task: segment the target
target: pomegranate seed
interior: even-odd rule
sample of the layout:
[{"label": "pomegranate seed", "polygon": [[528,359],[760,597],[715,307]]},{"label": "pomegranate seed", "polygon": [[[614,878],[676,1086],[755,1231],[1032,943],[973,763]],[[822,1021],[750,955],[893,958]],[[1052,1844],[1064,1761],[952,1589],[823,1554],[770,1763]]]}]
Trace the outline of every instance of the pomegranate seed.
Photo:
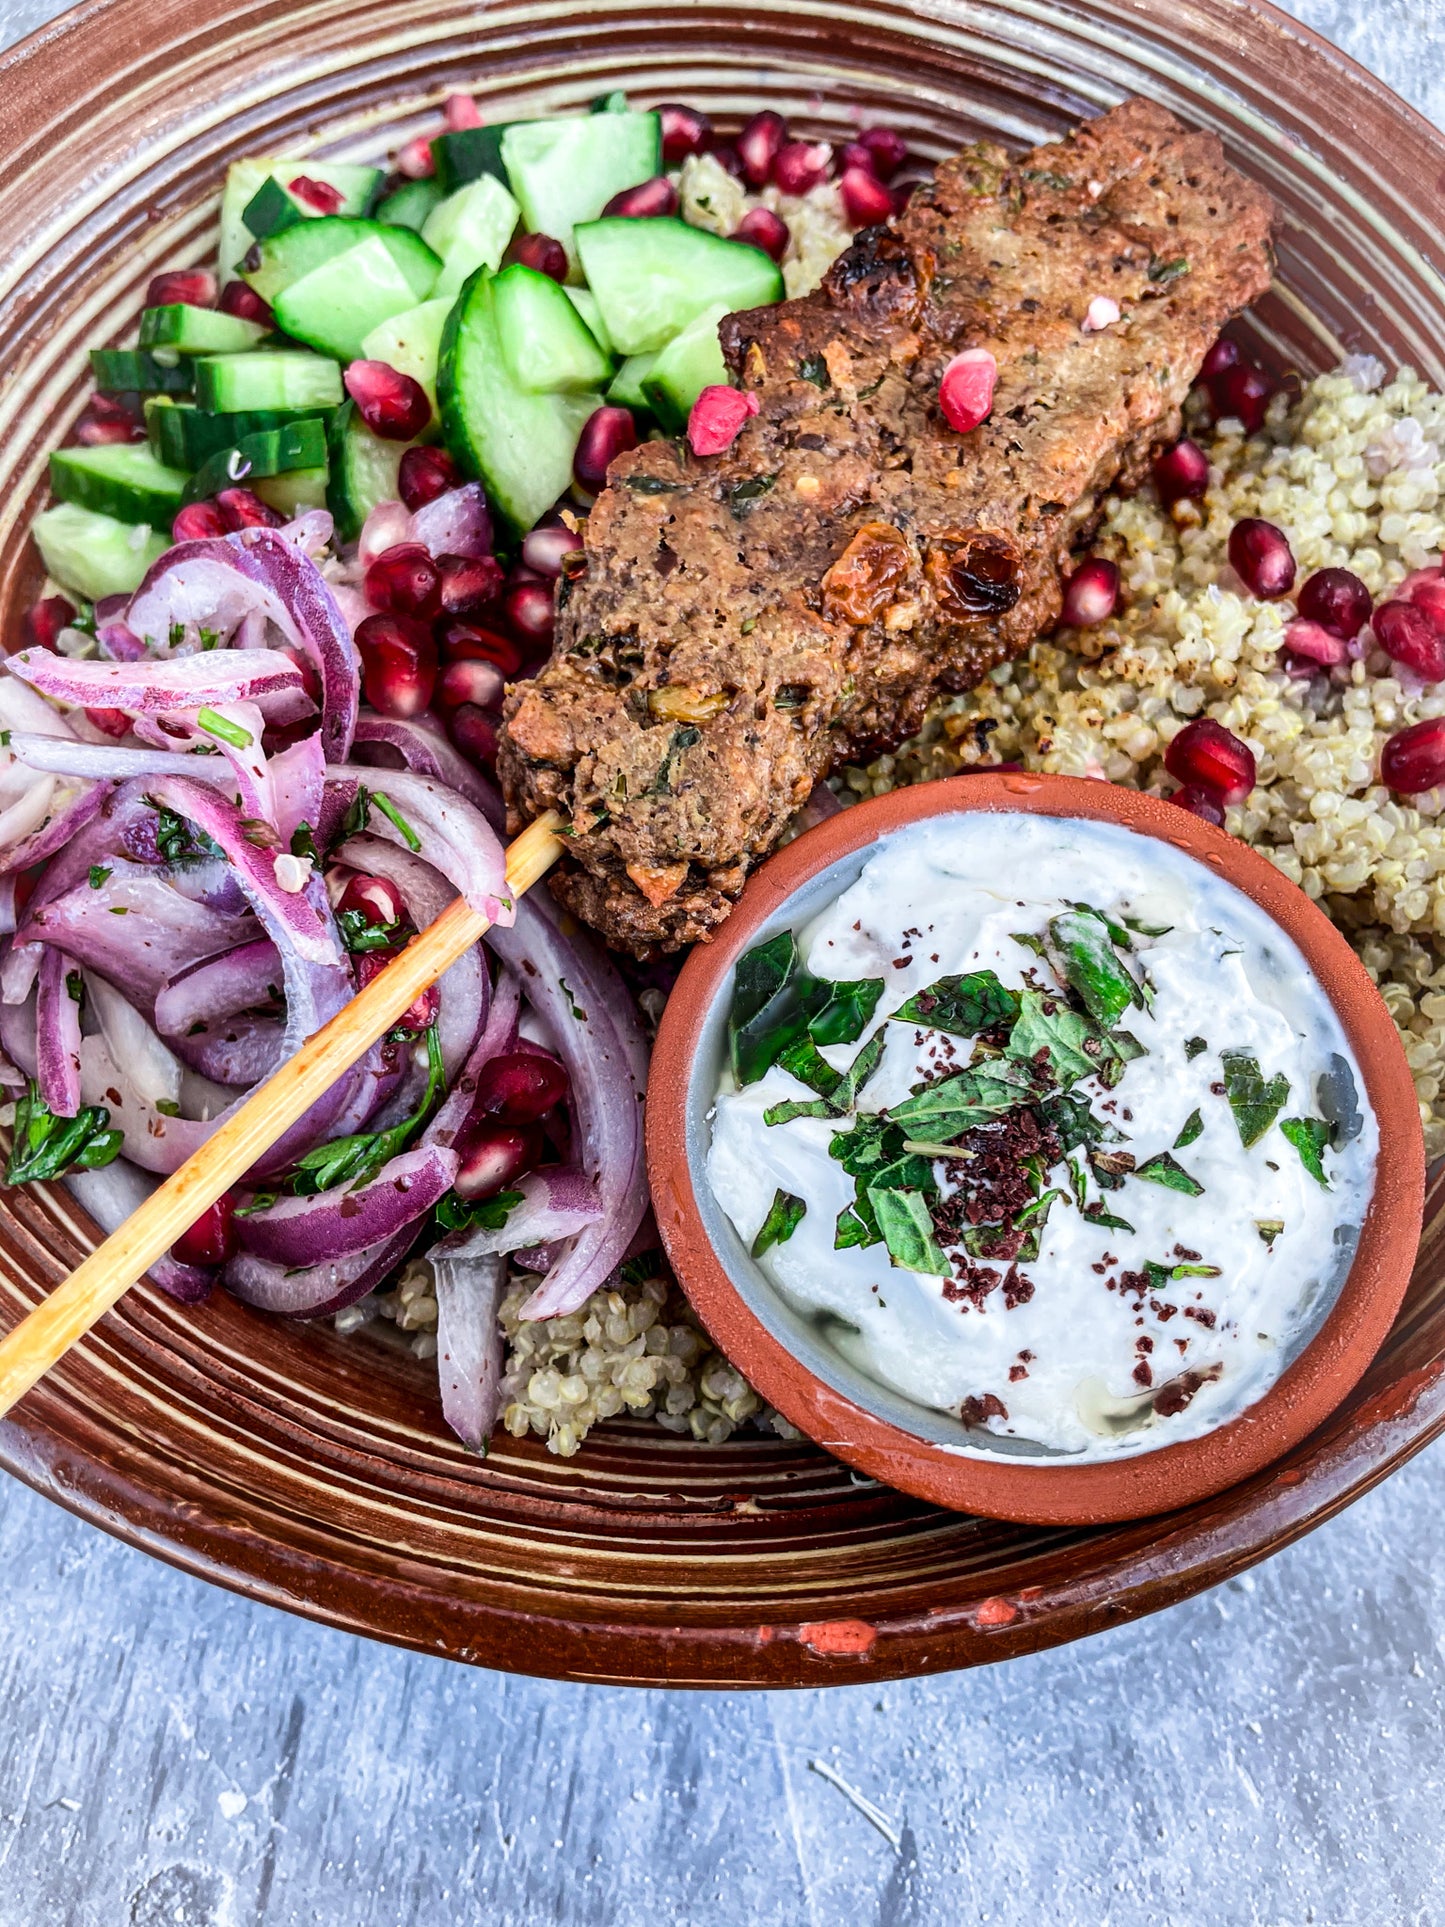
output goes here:
[{"label": "pomegranate seed", "polygon": [[1168,797],[1169,801],[1217,827],[1224,828],[1225,819],[1223,807],[1212,793],[1196,785],[1185,785]]},{"label": "pomegranate seed", "polygon": [[286,518],[263,501],[251,490],[239,486],[218,492],[214,499],[230,532],[249,527],[280,527]]},{"label": "pomegranate seed", "polygon": [[565,282],[568,269],[566,252],[560,242],[543,233],[523,235],[514,245],[511,252],[515,261],[561,283]]},{"label": "pomegranate seed", "polygon": [[742,167],[744,177],[751,186],[759,189],[769,180],[776,157],[787,140],[787,126],[781,115],[772,110],[763,110],[752,117],[737,136],[735,145]]},{"label": "pomegranate seed", "polygon": [[743,161],[736,145],[732,143],[713,141],[707,150],[715,161],[732,177],[740,181],[746,179]]},{"label": "pomegranate seed", "polygon": [[214,500],[204,500],[181,507],[173,521],[171,530],[173,542],[219,538],[229,532],[232,526]]},{"label": "pomegranate seed", "polygon": [[243,281],[238,279],[228,283],[220,296],[219,307],[222,312],[269,327],[273,325],[274,319],[270,306]]},{"label": "pomegranate seed", "polygon": [[1236,342],[1220,336],[1208,351],[1201,365],[1197,379],[1201,383],[1212,386],[1230,369],[1240,364],[1243,355]]},{"label": "pomegranate seed", "polygon": [[1218,416],[1239,418],[1247,434],[1258,432],[1264,422],[1268,403],[1275,391],[1275,384],[1261,369],[1250,364],[1239,364],[1227,370],[1211,387]]},{"label": "pomegranate seed", "polygon": [[499,708],[504,694],[504,678],[495,664],[484,660],[456,660],[449,663],[442,671],[436,687],[436,699],[443,710],[450,711],[467,704],[486,710]]},{"label": "pomegranate seed", "polygon": [[322,215],[336,215],[344,204],[344,197],[338,188],[309,176],[301,175],[288,182],[288,189],[292,196],[315,213]]},{"label": "pomegranate seed", "polygon": [[841,190],[846,218],[854,228],[881,224],[893,217],[893,192],[870,172],[855,167],[843,172]]},{"label": "pomegranate seed", "polygon": [[207,270],[196,270],[166,272],[153,277],[148,286],[145,302],[147,308],[175,304],[182,304],[211,309],[217,304],[217,278]]},{"label": "pomegranate seed", "polygon": [[[303,692],[319,709],[322,701],[322,682],[317,664],[305,650],[294,645],[281,644],[279,652],[293,663],[300,674]],[[311,726],[309,720],[306,724],[308,731]]]},{"label": "pomegranate seed", "polygon": [[[420,994],[397,1021],[397,1028],[413,1031],[425,1031],[435,1023],[440,1003],[439,992],[434,985]],[[386,968],[396,953],[392,950],[363,951],[354,958],[357,987],[362,989]]]},{"label": "pomegranate seed", "polygon": [[401,147],[397,154],[397,170],[410,179],[430,178],[435,172],[435,163],[428,137],[418,136]]},{"label": "pomegranate seed", "polygon": [[508,681],[516,676],[522,665],[522,653],[513,639],[489,629],[459,620],[445,620],[437,625],[437,635],[448,661],[478,661],[494,664]]},{"label": "pomegranate seed", "polygon": [[447,96],[444,105],[444,116],[447,130],[454,132],[464,131],[480,127],[484,124],[483,115],[472,96],[458,92]]},{"label": "pomegranate seed", "polygon": [[657,176],[629,189],[619,192],[604,207],[602,216],[620,218],[649,218],[674,215],[677,209],[678,198],[675,186],[664,176]]},{"label": "pomegranate seed", "polygon": [[719,384],[705,387],[691,408],[687,428],[687,439],[694,455],[701,458],[720,454],[732,446],[746,421],[760,411],[756,394]]},{"label": "pomegranate seed", "polygon": [[365,571],[364,587],[367,598],[375,609],[400,615],[430,620],[441,613],[440,574],[438,566],[423,545],[409,542],[389,547],[373,560]]},{"label": "pomegranate seed", "polygon": [[57,594],[40,600],[28,610],[25,619],[25,637],[28,644],[54,650],[59,633],[74,620],[77,610],[66,597]]},{"label": "pomegranate seed", "polygon": [[177,1263],[195,1266],[216,1267],[224,1264],[235,1255],[238,1246],[233,1220],[238,1197],[228,1190],[177,1238],[169,1253]]},{"label": "pomegranate seed", "polygon": [[1381,757],[1381,781],[1390,788],[1403,794],[1414,794],[1433,789],[1445,782],[1445,718],[1434,718],[1402,729],[1386,740]]},{"label": "pomegranate seed", "polygon": [[1343,568],[1328,568],[1314,572],[1304,583],[1296,600],[1300,616],[1347,641],[1354,639],[1371,615],[1372,599],[1369,591],[1358,576]]},{"label": "pomegranate seed", "polygon": [[904,212],[917,189],[926,184],[922,177],[913,177],[891,184],[893,211],[895,218]]},{"label": "pomegranate seed", "polygon": [[121,444],[145,439],[145,426],[123,410],[100,407],[109,397],[96,396],[75,423],[73,435],[76,445],[92,447]]},{"label": "pomegranate seed", "polygon": [[414,512],[460,484],[460,474],[450,456],[438,448],[418,446],[406,449],[402,455],[399,468],[399,484],[400,496],[407,509]]},{"label": "pomegranate seed", "polygon": [[1404,583],[1397,593],[1407,596],[1411,604],[1422,611],[1438,629],[1445,631],[1445,581],[1439,571],[1418,572]]},{"label": "pomegranate seed", "polygon": [[497,719],[474,705],[466,704],[451,712],[447,720],[448,734],[454,746],[473,763],[480,766],[490,766],[495,760],[499,731]]},{"label": "pomegranate seed", "polygon": [[780,192],[793,196],[803,196],[830,178],[834,150],[827,142],[796,142],[789,143],[780,148],[773,161],[771,177]]},{"label": "pomegranate seed", "polygon": [[378,614],[365,618],[358,626],[354,637],[362,660],[363,688],[368,701],[380,714],[405,720],[425,709],[430,702],[437,672],[437,653],[434,638],[426,624],[402,614]]},{"label": "pomegranate seed", "polygon": [[851,168],[859,168],[879,179],[874,156],[871,150],[860,141],[850,141],[839,150],[836,159],[840,176]]},{"label": "pomegranate seed", "polygon": [[790,241],[790,230],[780,217],[770,209],[759,206],[748,211],[734,232],[733,239],[759,248],[775,261],[781,261]]},{"label": "pomegranate seed", "polygon": [[607,470],[616,457],[638,445],[636,423],[630,411],[623,407],[605,405],[596,409],[583,426],[574,457],[573,472],[578,485],[587,493],[595,495],[605,486]]},{"label": "pomegranate seed", "polygon": [[508,621],[519,636],[529,643],[550,647],[553,635],[555,618],[553,589],[551,584],[515,581],[505,594],[504,604]]},{"label": "pomegranate seed", "polygon": [[379,360],[355,360],[345,369],[344,384],[367,426],[379,437],[406,442],[421,433],[431,419],[431,405],[424,390],[416,380]]},{"label": "pomegranate seed", "polygon": [[564,1068],[556,1058],[539,1053],[518,1051],[492,1057],[478,1073],[473,1116],[490,1116],[512,1126],[535,1123],[567,1096],[569,1079]]},{"label": "pomegranate seed", "polygon": [[655,109],[661,124],[662,156],[665,165],[676,165],[689,156],[701,153],[706,147],[712,132],[712,124],[707,116],[688,106],[675,103],[666,103]]},{"label": "pomegranate seed", "polygon": [[1314,621],[1301,618],[1286,624],[1283,646],[1289,656],[1309,664],[1327,667],[1339,666],[1350,658],[1349,641]]},{"label": "pomegranate seed", "polygon": [[523,539],[521,552],[522,560],[526,567],[542,577],[555,580],[562,575],[564,559],[582,550],[582,537],[563,525],[536,527]]},{"label": "pomegranate seed", "polygon": [[1156,489],[1165,506],[1184,499],[1198,499],[1206,493],[1209,482],[1209,468],[1207,458],[1201,448],[1189,438],[1181,438],[1178,442],[1163,450],[1155,459],[1153,471]]},{"label": "pomegranate seed", "polygon": [[108,707],[86,708],[84,713],[92,725],[111,737],[122,738],[131,731],[131,718],[124,710]]},{"label": "pomegranate seed", "polygon": [[1296,565],[1287,539],[1279,528],[1261,519],[1250,517],[1238,521],[1231,531],[1228,544],[1229,561],[1247,589],[1260,599],[1273,599],[1288,593],[1295,581]]},{"label": "pomegranate seed", "polygon": [[349,879],[336,906],[337,913],[350,912],[358,914],[369,928],[386,927],[400,923],[405,914],[405,905],[399,890],[392,880],[359,872]]},{"label": "pomegranate seed", "polygon": [[1165,767],[1181,784],[1203,788],[1224,804],[1242,803],[1256,785],[1256,762],[1252,751],[1237,736],[1214,720],[1203,716],[1185,725],[1170,743],[1165,756]]},{"label": "pomegranate seed", "polygon": [[1426,613],[1409,601],[1386,601],[1374,611],[1372,622],[1374,634],[1387,655],[1426,682],[1437,682],[1445,678],[1445,639]]},{"label": "pomegranate seed", "polygon": [[1120,576],[1117,564],[1103,558],[1091,557],[1084,560],[1069,579],[1064,590],[1062,621],[1074,627],[1093,626],[1106,620],[1115,613],[1119,600]]},{"label": "pomegranate seed", "polygon": [[460,1164],[453,1184],[458,1196],[469,1201],[494,1196],[536,1164],[543,1151],[543,1134],[536,1125],[518,1126],[488,1122],[466,1131],[458,1145]]},{"label": "pomegranate seed", "polygon": [[907,158],[907,147],[900,135],[890,128],[879,127],[863,130],[858,142],[869,151],[873,158],[874,169],[881,179],[889,181]]},{"label": "pomegranate seed", "polygon": [[991,411],[997,376],[996,358],[987,349],[977,348],[963,351],[949,362],[943,371],[939,388],[940,407],[950,427],[960,433],[970,432],[984,421]]},{"label": "pomegranate seed", "polygon": [[436,562],[440,577],[440,605],[443,612],[454,615],[464,615],[479,610],[495,600],[501,589],[504,577],[501,566],[493,556],[461,557],[444,554]]}]

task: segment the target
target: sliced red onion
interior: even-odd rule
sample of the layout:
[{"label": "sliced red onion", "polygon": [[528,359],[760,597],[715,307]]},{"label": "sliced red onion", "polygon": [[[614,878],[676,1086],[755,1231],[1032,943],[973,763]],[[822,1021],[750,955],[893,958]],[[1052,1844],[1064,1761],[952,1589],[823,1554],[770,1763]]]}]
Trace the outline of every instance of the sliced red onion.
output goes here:
[{"label": "sliced red onion", "polygon": [[520,901],[515,928],[488,932],[485,940],[525,983],[527,995],[570,1075],[575,1152],[583,1169],[595,1179],[602,1215],[578,1233],[575,1241],[525,1303],[522,1316],[535,1320],[574,1311],[613,1273],[630,1244],[648,1204],[642,1145],[642,1106],[649,1052],[630,995],[605,954],[582,930],[564,938],[547,898],[533,895]]},{"label": "sliced red onion", "polygon": [[44,946],[38,975],[36,1017],[36,1077],[43,1100],[56,1117],[75,1117],[80,1108],[80,1005],[71,995],[66,976],[76,965],[54,946]]},{"label": "sliced red onion", "polygon": [[[469,1058],[487,1015],[488,985],[485,957],[479,947],[473,945],[436,983],[440,996],[436,1025],[445,1075],[449,1087]],[[430,864],[375,836],[352,837],[337,853],[339,860],[366,874],[381,876],[397,884],[409,919],[419,931],[430,926],[458,893]]]},{"label": "sliced red onion", "polygon": [[324,796],[325,760],[321,737],[318,731],[269,757],[269,777],[274,800],[273,821],[280,833],[284,846],[288,848],[297,829],[304,823],[314,831],[319,821]]},{"label": "sliced red onion", "polygon": [[334,520],[328,511],[310,508],[276,531],[277,535],[315,560],[331,545],[334,535]]},{"label": "sliced red onion", "polygon": [[505,1274],[505,1261],[499,1256],[465,1256],[449,1251],[447,1239],[429,1253],[438,1307],[437,1351],[439,1384],[444,1416],[463,1444],[483,1455],[500,1411],[505,1346],[498,1316]]},{"label": "sliced red onion", "polygon": [[356,562],[362,572],[381,554],[388,549],[413,540],[413,521],[411,513],[401,501],[389,500],[378,504],[368,515],[360,532]]},{"label": "sliced red onion", "polygon": [[307,1266],[346,1257],[392,1236],[430,1211],[450,1189],[457,1167],[457,1153],[434,1146],[420,1146],[391,1159],[368,1184],[303,1197],[291,1195],[236,1220],[237,1233],[244,1249],[267,1260],[289,1266]]},{"label": "sliced red onion", "polygon": [[119,662],[133,662],[142,659],[147,653],[145,641],[135,634],[124,621],[98,622],[95,634],[98,652],[102,659]]},{"label": "sliced red onion", "polygon": [[182,1067],[177,1057],[171,1052],[145,1017],[129,1002],[123,992],[93,971],[86,971],[86,988],[91,1008],[113,1062],[124,1067],[127,1082],[145,1102],[157,1107],[163,1104],[179,1111],[182,1092]]},{"label": "sliced red onion", "polygon": [[20,880],[14,873],[0,876],[0,936],[10,935],[15,931],[19,916],[17,905],[17,886]]},{"label": "sliced red onion", "polygon": [[7,1006],[21,1006],[31,997],[37,980],[42,951],[40,944],[10,943],[5,946],[4,962],[0,967],[0,999]]},{"label": "sliced red onion", "polygon": [[27,731],[35,734],[69,739],[77,736],[76,722],[83,719],[76,713],[64,714],[42,696],[21,681],[0,675],[0,726],[11,731]]},{"label": "sliced red onion", "polygon": [[[499,835],[505,832],[505,809],[498,790],[448,741],[435,717],[427,711],[412,719],[391,719],[368,711],[359,717],[352,760],[373,767],[404,767],[454,790],[479,809]],[[401,762],[383,761],[380,752],[393,751]]]},{"label": "sliced red onion", "polygon": [[[36,734],[28,731],[11,731],[10,748],[15,758],[27,768],[85,779],[126,780],[170,773],[178,767],[176,749],[138,749],[112,744],[82,742],[69,737]],[[185,773],[223,787],[232,781],[229,768],[221,758],[208,755],[191,755]]]},{"label": "sliced red onion", "polygon": [[281,989],[283,977],[280,955],[272,941],[265,938],[235,947],[223,955],[198,963],[167,982],[155,998],[156,1027],[163,1037],[180,1039],[199,1026],[209,1028],[241,1012],[267,1005]]},{"label": "sliced red onion", "polygon": [[419,1222],[410,1224],[380,1243],[342,1259],[328,1259],[309,1268],[287,1268],[242,1250],[226,1267],[221,1278],[227,1289],[244,1302],[266,1311],[303,1319],[331,1315],[362,1298],[400,1265],[422,1228]]},{"label": "sliced red onion", "polygon": [[804,804],[792,819],[793,827],[800,833],[821,823],[840,812],[843,807],[826,781],[819,781]]},{"label": "sliced red onion", "polygon": [[504,927],[512,923],[516,906],[505,876],[506,860],[501,842],[481,812],[455,792],[438,783],[406,771],[388,772],[380,784],[372,771],[357,772],[354,768],[328,767],[328,790],[344,812],[363,782],[374,798],[383,795],[407,824],[417,847],[413,848],[404,831],[373,801],[367,826],[373,836],[379,836],[422,857],[445,876],[478,914]]},{"label": "sliced red onion", "polygon": [[79,787],[51,788],[47,803],[48,815],[38,826],[7,846],[0,841],[0,871],[8,873],[31,868],[72,844],[78,835],[103,809],[111,793],[110,784],[100,783]]},{"label": "sliced red onion", "polygon": [[304,692],[300,669],[279,650],[221,650],[133,663],[67,658],[36,647],[9,656],[6,665],[11,674],[53,699],[92,708],[111,707],[137,714],[155,714],[248,701],[257,703],[269,722],[282,725],[313,713],[314,706]]},{"label": "sliced red onion", "polygon": [[[100,1170],[73,1170],[64,1180],[68,1190],[104,1234],[109,1235],[134,1213],[155,1188],[155,1180],[121,1157]],[[153,1264],[147,1276],[175,1301],[187,1304],[203,1303],[212,1290],[218,1274],[209,1268],[182,1264],[167,1256]]]},{"label": "sliced red onion", "polygon": [[33,989],[21,997],[0,1004],[0,1045],[6,1056],[27,1078],[35,1078],[37,1071],[37,1046],[35,1009],[36,1001]]},{"label": "sliced red onion", "polygon": [[516,980],[507,969],[499,967],[497,982],[492,990],[486,1022],[460,1075],[453,1080],[446,1099],[424,1131],[422,1141],[451,1148],[468,1120],[473,1107],[480,1071],[491,1058],[514,1048],[521,1009],[521,992]]},{"label": "sliced red onion", "polygon": [[411,517],[410,540],[423,544],[435,558],[445,555],[475,558],[492,554],[493,530],[484,492],[479,484],[469,483],[444,493],[414,512]]},{"label": "sliced red onion", "polygon": [[502,1228],[494,1231],[479,1228],[457,1233],[443,1241],[449,1253],[465,1259],[512,1252],[567,1239],[595,1222],[603,1212],[596,1185],[585,1173],[571,1166],[552,1166],[533,1171],[508,1188],[520,1192],[523,1201],[512,1208]]},{"label": "sliced red onion", "polygon": [[[265,719],[257,703],[238,701],[211,706],[204,724],[197,712],[176,711],[136,718],[135,733],[148,744],[171,747],[175,753],[159,774],[181,771],[202,781],[214,782],[218,769],[227,771],[231,781],[215,783],[217,788],[227,788],[238,796],[242,817],[276,830],[276,806],[268,760],[263,747]],[[220,751],[216,756],[191,754],[197,749]]]}]

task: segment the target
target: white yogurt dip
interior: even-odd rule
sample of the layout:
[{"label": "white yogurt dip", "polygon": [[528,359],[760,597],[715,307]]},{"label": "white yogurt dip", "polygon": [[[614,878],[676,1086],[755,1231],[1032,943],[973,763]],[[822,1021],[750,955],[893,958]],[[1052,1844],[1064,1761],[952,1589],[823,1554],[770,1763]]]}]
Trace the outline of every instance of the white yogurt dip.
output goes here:
[{"label": "white yogurt dip", "polygon": [[[733,1060],[751,1075],[779,1036],[799,1033],[792,1055],[745,1084],[726,1071],[714,1107],[707,1176],[718,1201],[770,1280],[854,1368],[913,1401],[963,1419],[972,1451],[1019,1450],[1105,1460],[1205,1434],[1259,1399],[1315,1329],[1347,1272],[1372,1190],[1379,1138],[1356,1061],[1334,1011],[1286,934],[1242,893],[1179,850],[1110,825],[1021,814],[973,815],[927,820],[882,841],[855,883],[795,934],[798,972],[744,1031]],[[847,1021],[848,986],[882,980],[872,1009]],[[742,1018],[759,999],[757,964],[733,1009]],[[852,1041],[809,1045],[807,1012],[818,1035],[838,1026]],[[858,1090],[829,1085],[864,1053]],[[777,1106],[807,1105],[824,1115],[776,1115]],[[767,953],[776,974],[786,935]]]}]

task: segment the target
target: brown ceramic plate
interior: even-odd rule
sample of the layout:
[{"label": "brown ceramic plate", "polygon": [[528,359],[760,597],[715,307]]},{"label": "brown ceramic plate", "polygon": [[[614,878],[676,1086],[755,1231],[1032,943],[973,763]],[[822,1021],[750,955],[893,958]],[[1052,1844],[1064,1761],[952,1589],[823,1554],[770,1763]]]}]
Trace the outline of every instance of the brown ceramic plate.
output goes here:
[{"label": "brown ceramic plate", "polygon": [[[1014,772],[965,776],[901,789],[847,808],[776,853],[754,873],[728,921],[710,944],[693,949],[669,997],[652,1058],[647,1124],[648,1167],[656,1221],[676,1274],[714,1339],[764,1396],[805,1432],[863,1472],[939,1505],[1023,1523],[1095,1526],[1200,1504],[1283,1456],[1327,1418],[1361,1378],[1397,1316],[1417,1247],[1424,1177],[1422,1130],[1410,1071],[1390,1013],[1349,944],[1316,906],[1260,853],[1164,800],[1107,783],[1064,776]],[[792,1314],[753,1263],[709,1190],[704,1167],[712,1136],[709,1120],[727,1055],[726,1022],[736,961],[754,946],[819,914],[850,884],[882,840],[931,818],[952,818],[965,839],[988,811],[1087,819],[1170,845],[1230,883],[1283,929],[1344,1028],[1381,1134],[1375,1188],[1348,1275],[1314,1335],[1265,1394],[1240,1415],[1202,1436],[1091,1464],[961,1452],[958,1426],[870,1381]]]},{"label": "brown ceramic plate", "polygon": [[[372,1345],[264,1319],[225,1297],[190,1313],[141,1288],[0,1429],[0,1456],[10,1469],[82,1515],[191,1571],[336,1625],[471,1661],[587,1680],[800,1686],[940,1670],[1033,1650],[1154,1609],[1235,1573],[1336,1511],[1445,1428],[1445,1257],[1435,1195],[1411,1293],[1385,1347],[1343,1408],[1281,1464],[1203,1505],[1148,1522],[1089,1532],[1003,1526],[942,1512],[866,1482],[809,1448],[755,1438],[705,1450],[644,1427],[610,1425],[569,1462],[506,1440],[481,1464],[447,1436],[427,1372]],[[476,89],[492,118],[577,105],[617,84],[644,100],[686,99],[733,119],[764,103],[825,134],[843,130],[853,109],[898,125],[927,156],[985,132],[1025,146],[1136,90],[1223,134],[1233,159],[1270,187],[1283,208],[1279,291],[1257,311],[1257,341],[1278,360],[1318,369],[1346,348],[1373,351],[1445,383],[1445,297],[1426,261],[1445,258],[1445,140],[1348,60],[1270,8],[1213,0],[849,0],[704,0],[688,7],[398,0],[88,0],[0,60],[6,131],[0,180],[0,618],[11,645],[37,570],[21,534],[41,503],[46,453],[82,405],[87,345],[121,338],[152,271],[209,256],[221,169],[239,154],[319,148],[367,158],[436,123],[422,109],[457,84]],[[97,1233],[61,1191],[0,1199],[0,1322],[9,1325],[93,1245]]]}]

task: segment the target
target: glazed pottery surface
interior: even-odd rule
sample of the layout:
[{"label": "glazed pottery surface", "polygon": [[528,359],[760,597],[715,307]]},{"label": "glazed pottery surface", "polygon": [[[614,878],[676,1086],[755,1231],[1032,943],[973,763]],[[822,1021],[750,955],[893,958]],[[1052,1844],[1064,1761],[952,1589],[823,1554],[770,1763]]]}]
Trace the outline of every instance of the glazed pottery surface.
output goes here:
[{"label": "glazed pottery surface", "polygon": [[[861,1476],[812,1448],[750,1434],[708,1449],[633,1423],[606,1425],[568,1462],[505,1436],[479,1461],[446,1432],[430,1368],[364,1339],[266,1319],[223,1295],[192,1311],[140,1287],[0,1427],[3,1464],[74,1511],[192,1571],[335,1625],[470,1661],[586,1680],[805,1686],[944,1669],[1022,1653],[1156,1608],[1238,1571],[1346,1504],[1445,1427],[1445,1262],[1434,1193],[1411,1290],[1382,1350],[1344,1404],[1285,1459],[1215,1498],[1149,1521],[1095,1530],[1007,1526],[934,1508]],[[756,0],[668,7],[373,0],[87,0],[0,60],[7,135],[0,159],[0,629],[11,648],[39,570],[23,532],[44,498],[45,457],[84,404],[87,347],[126,339],[152,272],[210,259],[225,163],[264,151],[371,159],[439,125],[438,102],[455,87],[475,91],[489,120],[577,106],[618,85],[642,103],[688,99],[728,123],[773,105],[803,129],[837,137],[862,120],[895,124],[925,158],[985,133],[1024,147],[1136,91],[1221,134],[1233,160],[1269,186],[1282,208],[1277,283],[1249,326],[1274,363],[1316,370],[1357,349],[1444,381],[1445,139],[1338,52],[1270,8],[1213,0]],[[57,1186],[0,1197],[0,1326],[9,1326],[97,1242],[95,1228]]]}]

